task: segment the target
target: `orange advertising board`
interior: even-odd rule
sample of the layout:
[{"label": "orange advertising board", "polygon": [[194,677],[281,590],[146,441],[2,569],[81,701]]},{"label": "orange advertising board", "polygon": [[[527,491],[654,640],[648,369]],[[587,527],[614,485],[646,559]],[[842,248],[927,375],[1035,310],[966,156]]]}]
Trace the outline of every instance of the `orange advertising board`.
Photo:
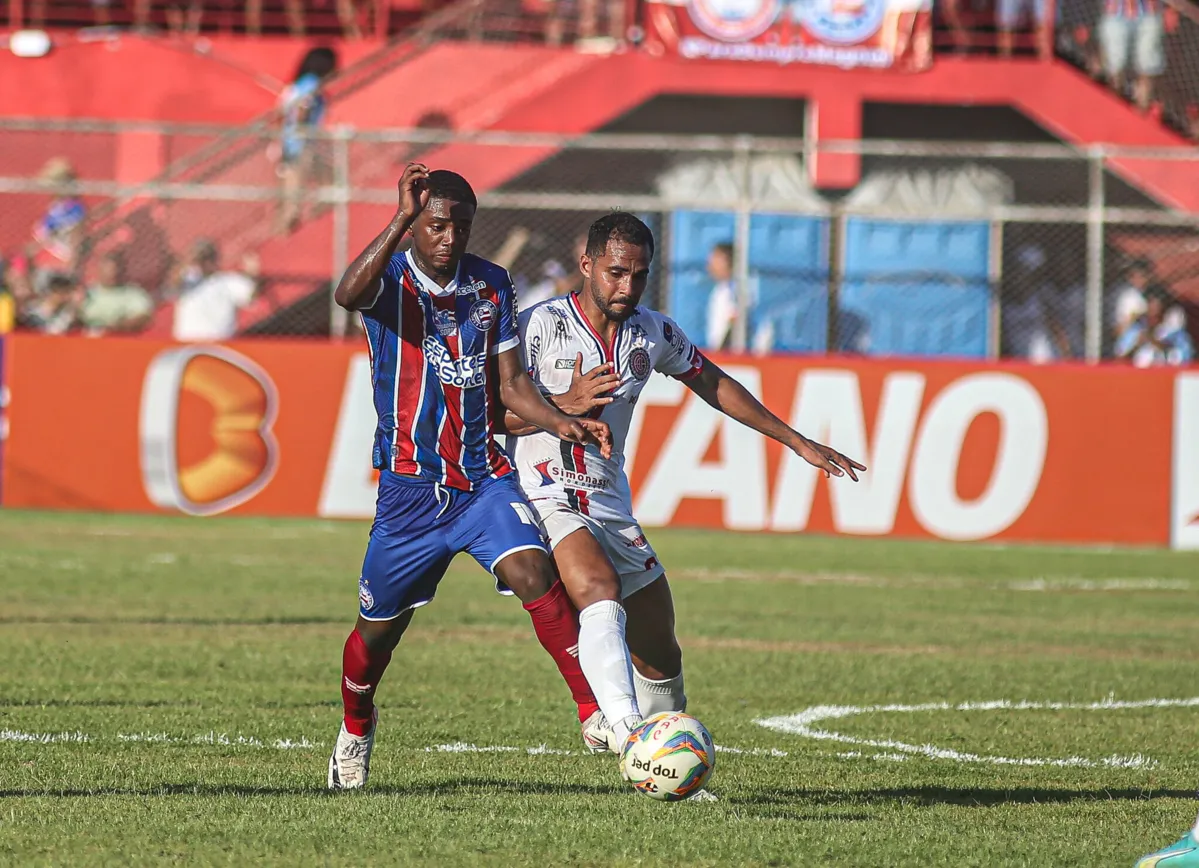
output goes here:
[{"label": "orange advertising board", "polygon": [[[646,526],[707,526],[733,529],[974,540],[1199,545],[1199,459],[1188,442],[1199,435],[1199,373],[1117,367],[994,365],[961,362],[777,357],[719,361],[782,418],[809,436],[829,443],[871,467],[860,483],[825,479],[783,448],[713,411],[677,381],[655,376],[641,393],[626,455],[636,513]],[[219,346],[185,346],[138,339],[89,339],[16,335],[6,338],[5,371],[10,399],[1,491],[5,506],[176,512],[369,518],[373,513],[375,476],[369,465],[374,422],[366,347],[323,343],[243,342]]]}]

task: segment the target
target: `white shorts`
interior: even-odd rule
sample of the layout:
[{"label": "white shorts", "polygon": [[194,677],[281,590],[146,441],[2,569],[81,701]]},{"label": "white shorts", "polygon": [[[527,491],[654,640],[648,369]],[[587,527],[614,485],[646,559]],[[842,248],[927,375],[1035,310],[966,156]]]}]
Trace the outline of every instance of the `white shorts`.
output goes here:
[{"label": "white shorts", "polygon": [[640,526],[633,520],[596,519],[573,510],[564,501],[544,498],[530,501],[540,519],[544,530],[550,541],[551,551],[566,537],[581,528],[588,530],[601,545],[620,577],[622,599],[630,596],[664,575],[664,570]]}]

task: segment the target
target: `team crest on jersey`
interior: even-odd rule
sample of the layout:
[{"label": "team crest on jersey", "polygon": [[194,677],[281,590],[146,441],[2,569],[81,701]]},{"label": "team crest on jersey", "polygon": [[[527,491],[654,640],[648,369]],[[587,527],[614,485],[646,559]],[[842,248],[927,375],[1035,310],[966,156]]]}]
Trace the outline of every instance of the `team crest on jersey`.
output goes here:
[{"label": "team crest on jersey", "polygon": [[374,598],[369,588],[369,584],[365,578],[360,578],[359,595],[360,603],[363,608],[368,610],[374,608]]},{"label": "team crest on jersey", "polygon": [[648,378],[651,371],[651,361],[648,351],[643,347],[637,347],[633,349],[628,358],[628,367],[636,379],[640,380],[644,380]]},{"label": "team crest on jersey", "polygon": [[433,319],[435,328],[439,335],[448,336],[457,332],[458,324],[454,312],[435,308],[433,310]]},{"label": "team crest on jersey", "polygon": [[475,302],[471,307],[469,314],[470,322],[480,331],[487,332],[493,324],[498,313],[498,309],[495,303],[486,299]]}]

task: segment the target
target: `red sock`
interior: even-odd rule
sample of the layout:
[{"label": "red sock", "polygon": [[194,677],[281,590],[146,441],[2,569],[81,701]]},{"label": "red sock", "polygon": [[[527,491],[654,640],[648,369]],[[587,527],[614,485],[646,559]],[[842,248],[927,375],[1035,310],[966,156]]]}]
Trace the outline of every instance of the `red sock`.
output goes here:
[{"label": "red sock", "polygon": [[378,683],[392,656],[392,651],[370,651],[357,630],[353,630],[346,641],[343,652],[343,665],[341,689],[344,709],[344,721],[347,731],[356,736],[363,736],[369,733],[373,726],[374,703],[373,699]]},{"label": "red sock", "polygon": [[577,705],[580,723],[586,721],[599,707],[578,661],[579,626],[577,612],[571,603],[561,581],[556,581],[549,591],[539,599],[523,605],[531,617],[536,634],[541,644],[553,659],[568,686]]}]

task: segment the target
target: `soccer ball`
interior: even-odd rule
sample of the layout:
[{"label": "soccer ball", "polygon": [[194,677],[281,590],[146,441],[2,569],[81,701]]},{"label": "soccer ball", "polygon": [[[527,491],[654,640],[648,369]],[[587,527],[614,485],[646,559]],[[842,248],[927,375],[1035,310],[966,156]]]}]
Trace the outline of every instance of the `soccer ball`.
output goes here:
[{"label": "soccer ball", "polygon": [[685,713],[663,712],[648,718],[633,730],[621,756],[621,770],[637,791],[657,800],[675,801],[687,798],[702,788],[708,780],[715,765],[715,748],[711,735],[699,720]]}]

